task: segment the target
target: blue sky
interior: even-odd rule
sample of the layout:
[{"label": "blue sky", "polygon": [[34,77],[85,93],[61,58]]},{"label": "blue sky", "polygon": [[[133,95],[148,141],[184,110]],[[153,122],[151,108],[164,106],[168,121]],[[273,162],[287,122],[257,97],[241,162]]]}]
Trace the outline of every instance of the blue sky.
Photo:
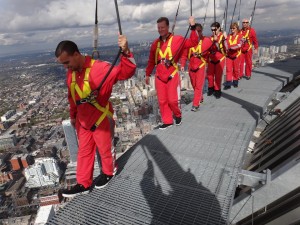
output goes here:
[{"label": "blue sky", "polygon": [[[8,53],[13,53],[36,50],[53,50],[59,41],[66,39],[72,40],[78,43],[79,47],[85,47],[92,46],[95,8],[95,0],[0,0],[0,55],[4,55]],[[148,40],[154,39],[157,35],[156,26],[156,20],[161,16],[168,16],[172,25],[178,5],[178,0],[161,1],[159,0],[118,0],[123,33],[128,36],[129,41]],[[277,29],[300,29],[300,16],[299,12],[300,4],[300,0],[257,0],[257,5],[253,25],[257,31]],[[110,0],[98,0],[99,41],[99,45],[117,42],[117,37],[118,29],[114,1]],[[203,23],[207,2],[208,8],[206,22],[207,28],[213,20],[214,13],[213,0],[193,0],[193,14],[198,22]],[[190,12],[190,0],[181,0],[180,8],[175,30],[175,34],[184,34],[187,28],[187,22]],[[254,4],[255,0],[243,0],[240,9],[241,18],[250,17]],[[217,21],[222,21],[226,0],[216,0],[216,7]],[[231,20],[235,0],[229,0],[228,22]],[[237,20],[239,8],[237,8],[234,20]]]}]

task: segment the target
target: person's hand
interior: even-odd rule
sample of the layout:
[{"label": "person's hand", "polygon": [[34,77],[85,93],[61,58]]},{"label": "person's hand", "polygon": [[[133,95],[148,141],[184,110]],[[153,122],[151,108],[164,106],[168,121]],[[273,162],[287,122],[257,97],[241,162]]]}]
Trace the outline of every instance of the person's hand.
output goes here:
[{"label": "person's hand", "polygon": [[257,55],[258,53],[258,49],[254,49],[254,54]]},{"label": "person's hand", "polygon": [[195,18],[192,16],[190,16],[189,20],[189,24],[192,26],[196,25],[195,24]]},{"label": "person's hand", "polygon": [[128,54],[130,53],[130,51],[128,47],[127,37],[125,35],[121,35],[119,34],[118,40],[118,44],[120,48],[121,48],[123,53]]},{"label": "person's hand", "polygon": [[149,85],[150,81],[150,77],[148,76],[146,76],[145,81],[146,85]]},{"label": "person's hand", "polygon": [[214,32],[213,30],[213,39],[214,41],[218,41],[218,37],[215,30]]},{"label": "person's hand", "polygon": [[184,70],[185,72],[184,67],[182,67],[180,68],[181,72],[184,72]]},{"label": "person's hand", "polygon": [[227,34],[225,30],[223,33],[224,39],[227,39]]}]

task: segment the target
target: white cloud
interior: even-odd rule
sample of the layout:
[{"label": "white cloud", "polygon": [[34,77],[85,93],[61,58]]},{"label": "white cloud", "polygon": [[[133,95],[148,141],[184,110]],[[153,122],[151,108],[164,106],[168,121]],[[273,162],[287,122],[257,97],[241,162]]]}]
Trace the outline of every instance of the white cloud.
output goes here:
[{"label": "white cloud", "polygon": [[[0,46],[11,46],[24,44],[28,45],[36,43],[45,43],[45,46],[52,48],[62,39],[71,39],[83,43],[92,43],[92,34],[94,23],[95,0],[0,0]],[[152,38],[157,37],[156,26],[156,19],[162,16],[168,16],[172,26],[179,0],[119,0],[119,9],[122,25],[123,33],[128,35],[130,39]],[[288,28],[300,28],[299,22],[300,18],[298,11],[300,4],[299,0],[258,1],[253,26],[258,30]],[[98,0],[99,39],[100,43],[108,40],[113,42],[118,30],[114,1],[110,0]],[[181,1],[177,24],[176,25],[176,32],[184,34],[187,27],[187,22],[190,12],[190,1]],[[207,0],[193,0],[193,15],[199,22],[203,23],[203,18],[206,11]],[[247,1],[243,0],[240,10],[241,18],[250,17],[254,4],[254,0]],[[216,9],[217,21],[221,22],[223,15],[226,1],[222,0],[216,0]],[[207,27],[213,20],[214,14],[213,5],[213,1],[209,1],[206,23]],[[227,21],[231,23],[231,18],[235,1],[229,1],[228,17]],[[235,14],[234,21],[236,21],[238,16],[239,8],[237,8]]]}]

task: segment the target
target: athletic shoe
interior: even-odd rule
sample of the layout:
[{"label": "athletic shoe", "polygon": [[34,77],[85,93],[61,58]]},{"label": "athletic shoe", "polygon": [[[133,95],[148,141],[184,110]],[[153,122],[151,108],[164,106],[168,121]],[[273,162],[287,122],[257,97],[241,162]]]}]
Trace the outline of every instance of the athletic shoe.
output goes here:
[{"label": "athletic shoe", "polygon": [[214,92],[214,88],[213,87],[209,87],[211,88],[208,88],[207,96],[211,96]]},{"label": "athletic shoe", "polygon": [[199,110],[199,106],[192,106],[191,111],[195,112]]},{"label": "athletic shoe", "polygon": [[159,126],[160,131],[161,130],[164,130],[172,126],[174,124],[163,124]]},{"label": "athletic shoe", "polygon": [[221,90],[218,90],[214,92],[214,94],[216,98],[217,99],[221,98],[222,93]]},{"label": "athletic shoe", "polygon": [[85,188],[84,186],[80,184],[77,184],[74,186],[70,188],[72,189],[68,190],[67,189],[62,191],[62,196],[68,198],[78,196],[76,195],[87,194],[89,191],[90,187]]},{"label": "athletic shoe", "polygon": [[181,125],[182,121],[182,118],[180,117],[175,117],[175,123],[177,126]]},{"label": "athletic shoe", "polygon": [[246,80],[250,80],[251,78],[251,76],[246,76]]},{"label": "athletic shoe", "polygon": [[95,187],[96,189],[100,189],[105,187],[114,176],[110,175],[107,175],[103,173],[101,174],[96,178]]},{"label": "athletic shoe", "polygon": [[231,86],[226,86],[222,89],[226,90],[231,89]]}]

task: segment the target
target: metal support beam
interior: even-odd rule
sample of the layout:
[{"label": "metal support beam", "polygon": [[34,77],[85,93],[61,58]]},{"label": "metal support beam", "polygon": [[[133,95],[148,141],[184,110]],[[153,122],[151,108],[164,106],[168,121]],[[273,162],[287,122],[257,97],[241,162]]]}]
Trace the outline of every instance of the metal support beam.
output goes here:
[{"label": "metal support beam", "polygon": [[269,169],[262,171],[265,173],[259,173],[246,170],[242,170],[239,174],[238,181],[238,185],[243,185],[248,186],[252,188],[254,188],[261,184],[263,185],[269,183],[271,180],[271,172]]}]

